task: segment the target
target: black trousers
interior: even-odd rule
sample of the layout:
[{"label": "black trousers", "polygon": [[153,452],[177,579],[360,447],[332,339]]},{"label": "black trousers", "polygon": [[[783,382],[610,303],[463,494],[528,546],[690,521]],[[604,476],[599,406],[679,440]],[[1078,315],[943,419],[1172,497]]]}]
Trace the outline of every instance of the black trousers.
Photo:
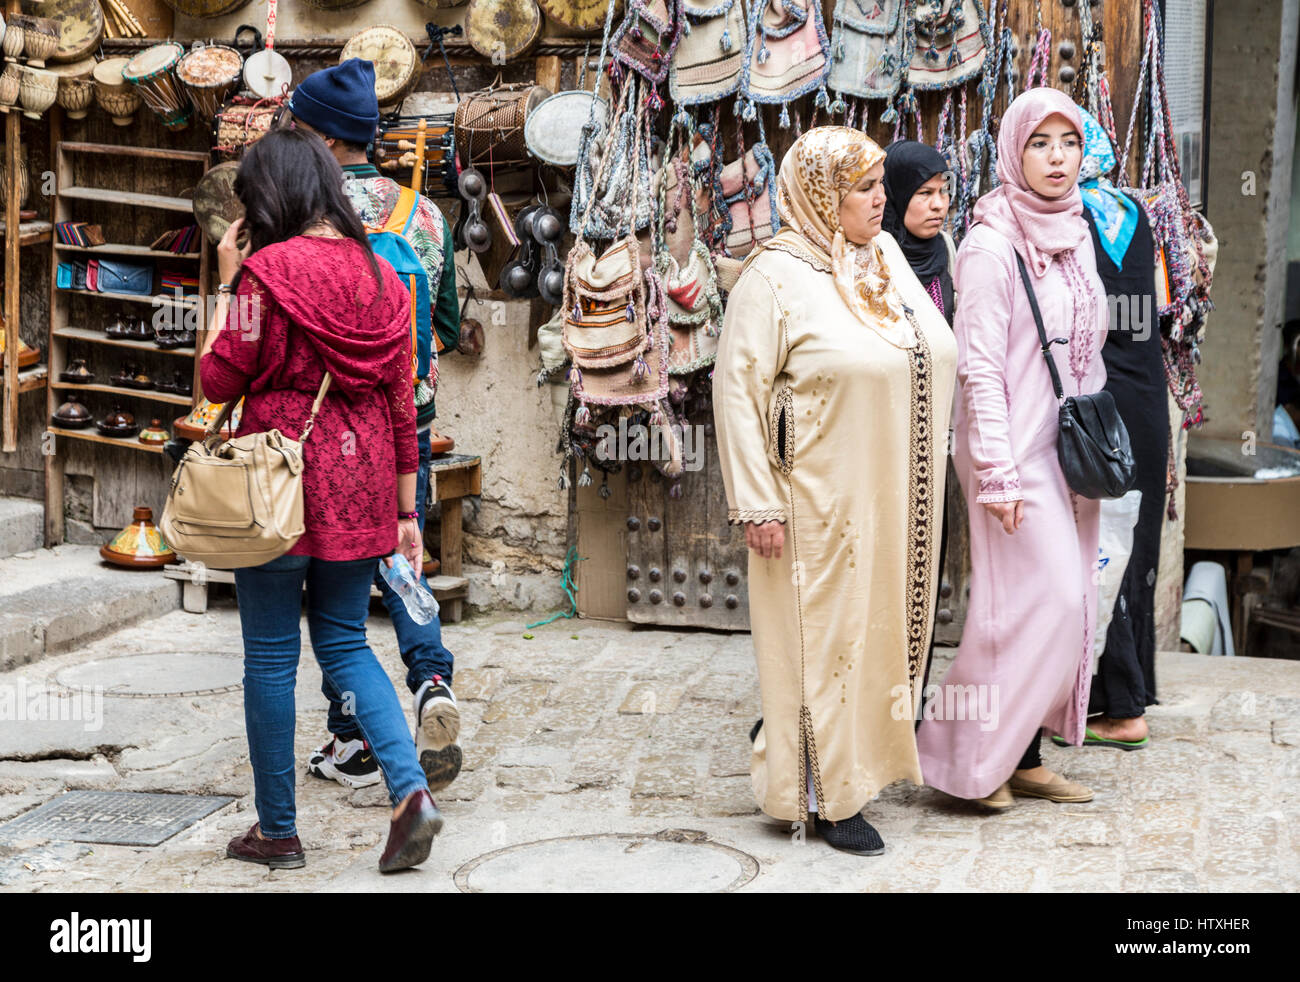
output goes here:
[{"label": "black trousers", "polygon": [[1033,738],[1017,766],[1017,769],[1031,769],[1040,766],[1042,763],[1040,748],[1042,733],[1040,729]]}]

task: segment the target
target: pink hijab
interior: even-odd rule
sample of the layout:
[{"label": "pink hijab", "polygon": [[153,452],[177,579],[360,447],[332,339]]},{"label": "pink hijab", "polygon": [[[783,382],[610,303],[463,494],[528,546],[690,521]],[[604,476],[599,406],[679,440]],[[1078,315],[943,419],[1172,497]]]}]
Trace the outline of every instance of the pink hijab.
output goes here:
[{"label": "pink hijab", "polygon": [[1022,154],[1029,137],[1047,117],[1058,113],[1071,121],[1082,139],[1084,127],[1078,108],[1063,92],[1051,87],[1036,87],[1016,97],[1003,115],[997,143],[997,174],[1001,184],[978,200],[973,213],[974,222],[986,224],[1009,239],[1037,277],[1043,276],[1059,253],[1074,251],[1089,233],[1082,215],[1083,203],[1077,184],[1071,186],[1066,194],[1056,199],[1045,198],[1029,188],[1023,173]]}]

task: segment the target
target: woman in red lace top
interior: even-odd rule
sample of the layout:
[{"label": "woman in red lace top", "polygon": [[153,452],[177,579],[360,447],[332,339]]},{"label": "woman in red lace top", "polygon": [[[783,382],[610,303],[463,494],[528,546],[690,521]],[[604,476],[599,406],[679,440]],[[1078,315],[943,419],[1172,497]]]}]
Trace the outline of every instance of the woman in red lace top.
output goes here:
[{"label": "woman in red lace top", "polygon": [[[374,256],[360,221],[342,192],[342,171],[320,138],[304,132],[275,131],[254,145],[242,160],[235,186],[247,216],[232,227],[218,249],[222,282],[213,329],[204,341],[200,372],[205,396],[217,403],[246,396],[239,433],[278,429],[296,440],[327,370],[333,380],[304,447],[304,535],[289,553],[261,566],[235,570],[245,655],[245,709],[259,823],[228,845],[227,856],[283,869],[305,865],[294,809],[294,687],[299,652],[303,585],[312,647],[323,672],[342,692],[353,694],[358,723],[387,780],[394,815],[380,869],[387,871],[423,862],[443,821],[431,797],[392,684],[366,642],[365,625],[375,564],[397,549],[417,563],[423,549],[414,517],[417,456],[409,326],[409,298],[391,267]],[[250,243],[241,251],[235,241],[246,224]]]}]

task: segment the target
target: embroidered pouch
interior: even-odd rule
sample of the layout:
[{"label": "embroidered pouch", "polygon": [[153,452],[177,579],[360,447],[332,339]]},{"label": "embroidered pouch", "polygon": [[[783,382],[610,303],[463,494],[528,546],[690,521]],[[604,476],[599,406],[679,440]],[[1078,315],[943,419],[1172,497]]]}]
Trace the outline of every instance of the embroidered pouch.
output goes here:
[{"label": "embroidered pouch", "polygon": [[981,72],[986,54],[985,33],[987,29],[984,5],[976,0],[921,0],[913,17],[914,27],[913,49],[907,73],[909,85],[916,90],[944,89],[959,85]]},{"label": "embroidered pouch", "polygon": [[611,39],[612,57],[656,86],[665,79],[682,33],[682,0],[628,0],[625,18]]},{"label": "embroidered pouch", "polygon": [[742,0],[683,0],[685,21],[683,34],[671,61],[669,88],[671,98],[679,105],[693,105],[718,100],[731,95],[739,89],[748,38],[746,12]]},{"label": "embroidered pouch", "polygon": [[598,258],[585,240],[578,240],[567,262],[564,338],[565,347],[574,363],[585,368],[609,367],[633,360],[643,353],[649,343],[646,327],[645,297],[640,274],[639,248],[635,237],[629,236],[617,241]]},{"label": "embroidered pouch", "polygon": [[[748,43],[741,84],[743,94],[754,102],[771,104],[788,102],[819,88],[818,105],[826,105],[827,101],[824,85],[829,67],[829,43],[822,18],[820,0],[753,0],[750,14]],[[753,106],[749,107],[744,115],[750,119]],[[788,124],[788,114],[783,113],[783,125]]]},{"label": "embroidered pouch", "polygon": [[780,227],[778,215],[772,205],[776,171],[775,164],[765,143],[760,141],[740,159],[725,164],[719,172],[719,183],[730,220],[730,226],[725,239],[727,251],[734,257],[743,257],[760,243],[776,234]]},{"label": "embroidered pouch", "polygon": [[834,12],[831,65],[827,86],[840,93],[860,98],[891,99],[897,92],[904,74],[903,68],[905,27],[900,16],[903,0],[839,0]]}]

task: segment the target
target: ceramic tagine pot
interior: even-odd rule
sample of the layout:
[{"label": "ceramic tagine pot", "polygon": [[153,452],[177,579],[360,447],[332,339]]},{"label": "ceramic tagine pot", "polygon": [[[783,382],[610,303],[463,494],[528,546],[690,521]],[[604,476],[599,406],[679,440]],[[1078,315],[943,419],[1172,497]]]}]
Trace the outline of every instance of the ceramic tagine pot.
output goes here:
[{"label": "ceramic tagine pot", "polygon": [[124,411],[119,407],[115,406],[113,411],[96,425],[101,435],[113,437],[127,437],[134,436],[139,429],[132,414]]},{"label": "ceramic tagine pot", "polygon": [[81,429],[89,427],[94,423],[93,417],[88,408],[82,403],[75,394],[69,394],[66,400],[55,410],[51,421],[53,425],[71,429]]},{"label": "ceramic tagine pot", "polygon": [[105,561],[121,566],[135,568],[157,568],[177,561],[176,555],[167,544],[154,524],[151,508],[141,506],[134,509],[132,521],[107,544],[100,549],[100,555]]},{"label": "ceramic tagine pot", "polygon": [[141,444],[162,446],[171,438],[167,430],[162,428],[160,419],[154,417],[148,426],[141,431],[138,438]]}]

